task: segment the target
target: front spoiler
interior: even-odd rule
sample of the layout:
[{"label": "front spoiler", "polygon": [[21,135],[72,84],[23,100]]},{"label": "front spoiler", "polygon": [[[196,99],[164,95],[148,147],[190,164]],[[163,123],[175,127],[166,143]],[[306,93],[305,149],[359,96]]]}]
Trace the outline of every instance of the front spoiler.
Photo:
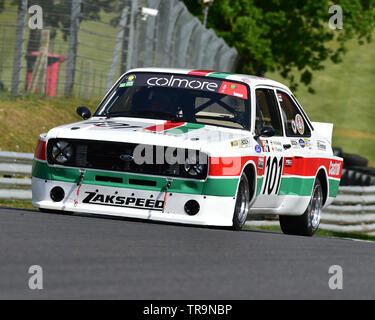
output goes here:
[{"label": "front spoiler", "polygon": [[[199,225],[220,226],[232,226],[232,222],[235,203],[235,197],[226,197],[195,195],[175,193],[167,195],[167,199],[164,210],[162,210],[165,193],[161,192],[133,189],[118,188],[84,184],[81,187],[79,196],[77,196],[78,185],[73,183],[45,180],[32,177],[32,205],[38,208],[63,211],[77,213],[85,213],[142,219],[167,222]],[[183,208],[188,200],[196,200],[200,206],[200,210],[198,214],[194,216],[188,215]],[[57,186],[62,188],[65,193],[65,198],[59,202],[52,201],[50,194],[51,190]],[[137,199],[136,201],[131,200],[127,201],[128,198]],[[131,202],[126,207],[126,201]]]}]

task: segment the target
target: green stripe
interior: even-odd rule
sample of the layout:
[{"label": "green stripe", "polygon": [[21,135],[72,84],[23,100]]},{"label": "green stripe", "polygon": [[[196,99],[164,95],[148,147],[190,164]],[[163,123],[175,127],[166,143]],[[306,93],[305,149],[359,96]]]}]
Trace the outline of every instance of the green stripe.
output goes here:
[{"label": "green stripe", "polygon": [[207,76],[208,77],[216,78],[225,79],[232,75],[234,75],[233,73],[217,72],[213,73],[212,73]]},{"label": "green stripe", "polygon": [[[118,188],[123,188],[163,192],[166,184],[166,178],[160,177],[151,177],[140,175],[93,170],[87,170],[84,177],[83,184],[103,186]],[[208,178],[206,182],[198,181],[174,179],[168,192],[175,193],[194,194],[198,195],[217,196],[225,196],[232,197],[236,194],[238,179],[212,179]],[[34,161],[33,165],[32,176],[40,179],[74,183],[78,183],[80,178],[80,173],[79,169],[69,168],[62,168],[50,167],[45,163],[37,161]],[[147,181],[156,181],[156,186],[129,185],[129,179],[135,179]],[[96,181],[96,175],[123,179],[123,183]]]},{"label": "green stripe", "polygon": [[[82,184],[104,186],[118,188],[123,188],[163,192],[166,183],[166,179],[162,177],[151,177],[140,175],[124,173],[116,173],[104,171],[92,170],[87,170]],[[179,193],[200,195],[234,197],[237,191],[238,179],[216,179],[208,178],[206,182],[198,181],[174,179],[169,190],[172,193]],[[45,162],[34,161],[33,165],[32,176],[40,179],[74,183],[79,183],[80,173],[79,169],[49,167]],[[314,183],[314,178],[292,177],[283,177],[280,186],[279,195],[311,196]],[[336,197],[337,195],[340,182],[336,180],[329,180],[330,197]],[[141,186],[129,184],[129,179],[135,179],[147,181],[155,181],[157,186]],[[123,179],[123,183],[119,183],[96,181],[96,175]],[[257,181],[257,196],[261,193],[264,177],[260,177]]]},{"label": "green stripe", "polygon": [[336,198],[338,193],[340,182],[340,181],[329,179],[329,197],[331,197]]},{"label": "green stripe", "polygon": [[307,196],[311,196],[315,179],[313,178],[308,178],[308,179],[301,177],[283,177],[281,183],[279,193],[279,195],[288,195]]},{"label": "green stripe", "polygon": [[264,178],[262,177],[259,178],[258,176],[257,183],[257,192],[256,194],[257,196],[260,195],[263,183]]},{"label": "green stripe", "polygon": [[206,126],[202,124],[188,123],[185,125],[177,128],[171,129],[166,131],[166,133],[171,134],[185,134],[191,131],[203,128]]}]

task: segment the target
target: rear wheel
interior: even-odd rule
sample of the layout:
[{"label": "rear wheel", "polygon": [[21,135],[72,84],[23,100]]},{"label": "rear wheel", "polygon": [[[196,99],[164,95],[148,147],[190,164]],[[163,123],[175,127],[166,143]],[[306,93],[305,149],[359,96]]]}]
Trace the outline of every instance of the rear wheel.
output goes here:
[{"label": "rear wheel", "polygon": [[238,231],[242,229],[246,221],[249,212],[250,204],[250,192],[249,183],[247,177],[244,172],[241,177],[238,189],[237,194],[234,213],[233,218],[233,229]]},{"label": "rear wheel", "polygon": [[309,205],[305,212],[302,216],[280,216],[279,219],[281,228],[283,233],[292,235],[311,236],[318,230],[321,219],[322,210],[323,206],[323,194],[322,185],[318,178],[316,179],[313,190],[312,197],[310,201]]}]

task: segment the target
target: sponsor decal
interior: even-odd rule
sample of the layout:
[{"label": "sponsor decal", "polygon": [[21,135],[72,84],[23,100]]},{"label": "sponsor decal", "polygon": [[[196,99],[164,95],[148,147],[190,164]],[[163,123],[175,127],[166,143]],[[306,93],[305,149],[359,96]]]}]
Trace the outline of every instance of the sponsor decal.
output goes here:
[{"label": "sponsor decal", "polygon": [[329,169],[329,175],[332,176],[338,176],[340,175],[341,167],[341,163],[330,162]]},{"label": "sponsor decal", "polygon": [[282,144],[280,141],[271,141],[270,144],[271,142],[271,147],[272,151],[278,152],[282,152],[283,151]]},{"label": "sponsor decal", "polygon": [[210,78],[202,78],[180,75],[158,74],[138,74],[136,78],[132,79],[128,78],[126,83],[134,82],[132,85],[142,86],[175,88],[197,90],[209,92],[213,92],[232,96],[244,99],[248,99],[248,91],[246,85],[237,83]]},{"label": "sponsor decal", "polygon": [[285,166],[288,167],[292,167],[293,165],[293,159],[291,158],[286,158],[285,162]]},{"label": "sponsor decal", "polygon": [[220,81],[202,79],[202,80],[196,78],[192,78],[188,77],[184,78],[175,77],[174,75],[170,76],[167,75],[163,75],[159,77],[157,76],[151,77],[146,81],[147,85],[152,86],[167,87],[178,88],[198,90],[214,92],[218,92],[220,88]]},{"label": "sponsor decal", "polygon": [[238,84],[224,81],[220,88],[219,93],[227,95],[232,95],[230,96],[238,97],[243,99],[247,99],[247,89],[245,85]]},{"label": "sponsor decal", "polygon": [[291,122],[291,124],[292,130],[294,134],[297,134],[297,128],[296,123],[293,119]]},{"label": "sponsor decal", "polygon": [[121,83],[120,86],[120,88],[126,87],[130,87],[134,86],[136,77],[135,75],[131,75],[129,76],[128,76],[125,83]]},{"label": "sponsor decal", "polygon": [[295,119],[297,130],[300,135],[303,135],[305,132],[305,126],[304,121],[301,115],[299,114],[297,114]]},{"label": "sponsor decal", "polygon": [[258,159],[258,167],[259,169],[263,169],[264,167],[264,158],[262,157]]},{"label": "sponsor decal", "polygon": [[282,94],[278,94],[278,96],[277,94],[279,102],[283,102],[283,98]]},{"label": "sponsor decal", "polygon": [[270,152],[270,148],[269,145],[268,140],[261,140],[262,148],[263,148],[263,152]]},{"label": "sponsor decal", "polygon": [[326,144],[324,142],[318,141],[317,140],[317,145],[318,149],[322,151],[326,151],[327,149]]},{"label": "sponsor decal", "polygon": [[245,138],[245,139],[236,140],[231,142],[231,146],[234,147],[244,148],[248,148],[250,145],[249,139]]},{"label": "sponsor decal", "polygon": [[311,147],[311,141],[308,139],[304,139],[305,145],[307,147]]},{"label": "sponsor decal", "polygon": [[299,142],[301,148],[305,148],[305,141],[302,139],[300,139]]},{"label": "sponsor decal", "polygon": [[300,147],[298,140],[291,140],[291,144],[293,149],[299,149]]},{"label": "sponsor decal", "polygon": [[134,197],[130,197],[115,195],[109,195],[103,194],[96,192],[86,192],[86,198],[81,202],[88,204],[103,205],[115,207],[123,207],[148,210],[162,211],[164,207],[164,201],[151,199],[140,198]]},{"label": "sponsor decal", "polygon": [[256,145],[255,147],[255,151],[258,153],[261,153],[262,151],[262,149],[260,145]]}]

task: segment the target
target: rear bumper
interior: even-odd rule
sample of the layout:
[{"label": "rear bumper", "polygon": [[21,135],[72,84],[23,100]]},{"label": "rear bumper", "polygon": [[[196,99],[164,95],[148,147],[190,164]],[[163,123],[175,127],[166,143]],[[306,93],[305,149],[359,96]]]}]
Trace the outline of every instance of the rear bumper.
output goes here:
[{"label": "rear bumper", "polygon": [[[156,191],[111,187],[88,184],[82,184],[79,196],[77,196],[77,191],[78,187],[76,183],[64,182],[50,180],[46,180],[33,177],[32,180],[32,205],[39,208],[71,212],[96,214],[114,216],[134,218],[177,223],[217,226],[231,226],[232,222],[235,202],[235,197],[210,196],[175,193],[168,193],[165,209],[163,211],[165,193]],[[198,202],[200,207],[198,214],[191,216],[186,213],[184,207],[188,200],[194,200]],[[63,188],[65,196],[63,200],[59,202],[54,202],[50,197],[51,190],[56,187]]]}]

